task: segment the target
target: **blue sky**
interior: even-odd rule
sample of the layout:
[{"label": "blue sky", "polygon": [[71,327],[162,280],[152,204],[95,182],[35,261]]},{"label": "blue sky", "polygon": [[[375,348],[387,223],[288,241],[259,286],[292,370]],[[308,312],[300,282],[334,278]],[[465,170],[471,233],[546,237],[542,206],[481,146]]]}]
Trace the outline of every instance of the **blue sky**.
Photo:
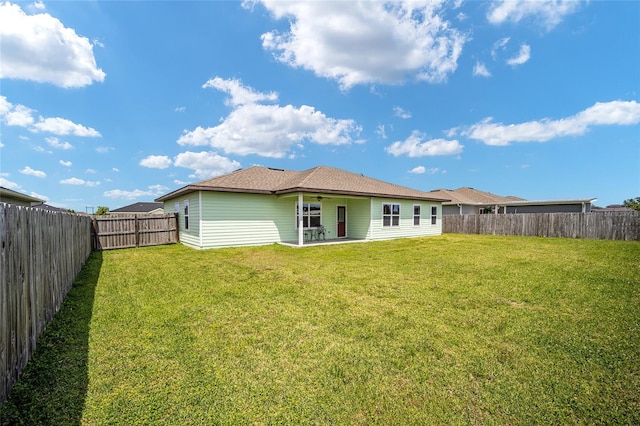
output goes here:
[{"label": "blue sky", "polygon": [[139,201],[149,201],[186,184],[255,165],[297,170],[326,165],[422,190],[468,186],[502,195],[513,195],[532,200],[595,197],[602,206],[640,195],[640,2],[632,1],[516,1],[346,2],[216,2],[198,1],[76,2],[0,2],[0,185],[44,199],[51,205],[85,211],[102,205],[114,209]]}]

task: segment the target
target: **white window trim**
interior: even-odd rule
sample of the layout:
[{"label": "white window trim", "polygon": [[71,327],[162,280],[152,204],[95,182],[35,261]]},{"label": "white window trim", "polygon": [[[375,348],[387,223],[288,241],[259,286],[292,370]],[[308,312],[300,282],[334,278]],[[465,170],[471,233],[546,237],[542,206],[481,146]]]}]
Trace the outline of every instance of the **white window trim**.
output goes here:
[{"label": "white window trim", "polygon": [[[183,202],[184,229],[189,231],[189,220],[190,212],[189,199],[185,199]],[[186,209],[186,214],[185,212]]]},{"label": "white window trim", "polygon": [[[318,204],[320,207],[320,213],[319,217],[321,226],[323,223],[323,215],[322,210],[323,212],[322,202],[320,201],[315,202],[311,201],[303,201],[303,207],[304,209],[304,204]],[[296,217],[295,229],[298,229],[299,224],[299,220],[298,216],[299,212],[298,202],[296,202],[295,207],[295,219]],[[304,219],[305,217],[309,218],[308,223],[310,223],[310,218],[313,216],[318,216],[316,215],[311,215],[309,209],[308,214],[305,215],[303,211],[303,218],[301,222],[302,223],[304,223]],[[307,228],[302,228],[305,229]]]},{"label": "white window trim", "polygon": [[[438,211],[438,206],[431,206],[430,224],[433,226],[437,225]],[[434,216],[433,211],[435,208],[435,214]],[[435,222],[434,224],[434,220],[435,218]]]},{"label": "white window trim", "polygon": [[[381,208],[382,206],[382,217],[381,224],[382,228],[399,228],[401,225],[401,203],[383,202]],[[391,212],[393,212],[393,206],[396,205],[398,206],[398,215],[393,214],[385,215],[384,210],[385,205],[391,206]],[[385,216],[390,216],[390,225],[385,225],[384,220]],[[393,226],[393,219],[396,215],[398,217],[398,224]]]},{"label": "white window trim", "polygon": [[[421,214],[422,212],[422,205],[420,204],[414,204],[413,207],[412,221],[413,225],[414,226],[418,227],[422,225],[422,218]],[[419,208],[419,212],[418,215],[416,215],[415,210],[416,206],[417,207]],[[417,217],[418,217],[418,224],[415,223],[416,216]]]}]

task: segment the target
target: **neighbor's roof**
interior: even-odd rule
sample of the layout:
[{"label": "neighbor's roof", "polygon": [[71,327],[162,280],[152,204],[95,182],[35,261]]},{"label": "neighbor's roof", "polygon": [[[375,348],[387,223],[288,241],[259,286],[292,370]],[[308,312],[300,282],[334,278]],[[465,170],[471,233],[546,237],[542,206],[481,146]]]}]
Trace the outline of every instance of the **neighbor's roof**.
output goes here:
[{"label": "neighbor's roof", "polygon": [[138,202],[133,204],[116,209],[110,211],[110,212],[123,213],[146,213],[158,209],[163,209],[164,205],[160,202]]},{"label": "neighbor's roof", "polygon": [[19,200],[24,202],[39,203],[43,203],[44,200],[22,193],[0,186],[0,202],[2,199],[13,200]]},{"label": "neighbor's roof", "polygon": [[454,190],[440,189],[430,191],[430,193],[437,197],[449,199],[451,201],[442,204],[483,204],[502,203],[516,201],[524,201],[524,199],[518,197],[512,196],[503,197],[489,192],[482,191],[469,187],[462,187]]},{"label": "neighbor's roof", "polygon": [[231,173],[186,186],[160,197],[155,201],[164,201],[194,191],[212,191],[268,194],[281,195],[302,192],[356,196],[370,196],[394,198],[417,199],[431,201],[445,201],[449,200],[429,193],[386,182],[336,168],[321,166],[300,172],[296,171],[268,168],[259,166],[254,166],[246,169],[241,169]]},{"label": "neighbor's roof", "polygon": [[591,203],[598,198],[559,199],[561,200],[526,200],[520,197],[510,196],[503,197],[489,192],[482,191],[469,187],[463,187],[455,190],[441,189],[431,191],[430,193],[443,198],[448,198],[451,200],[442,204],[449,205],[465,204],[472,205],[505,205],[512,206],[535,205],[548,205],[571,204]]}]

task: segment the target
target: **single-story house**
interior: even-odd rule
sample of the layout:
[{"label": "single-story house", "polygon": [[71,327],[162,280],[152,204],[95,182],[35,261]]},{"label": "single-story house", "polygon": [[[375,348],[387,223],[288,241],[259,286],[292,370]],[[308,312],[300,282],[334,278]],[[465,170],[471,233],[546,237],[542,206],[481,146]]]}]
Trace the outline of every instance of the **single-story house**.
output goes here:
[{"label": "single-story house", "polygon": [[527,213],[545,213],[570,212],[587,213],[591,211],[591,207],[596,198],[549,200],[526,200],[520,197],[510,196],[505,197],[468,187],[464,187],[453,190],[441,189],[430,191],[435,197],[450,199],[443,203],[443,215],[481,214],[504,214]]},{"label": "single-story house", "polygon": [[133,204],[109,211],[109,214],[114,215],[135,215],[158,214],[164,214],[164,203],[160,202],[138,202]]},{"label": "single-story house", "polygon": [[44,203],[44,200],[21,193],[4,187],[0,187],[0,202],[10,204],[29,207],[35,205]]},{"label": "single-story house", "polygon": [[397,185],[335,168],[321,166],[303,171],[286,170],[256,166],[185,186],[160,197],[156,201],[163,202],[165,213],[178,212],[180,240],[183,244],[200,249],[222,247],[279,243],[301,246],[313,239],[340,241],[359,240],[377,240],[442,234],[442,199],[429,193]]}]

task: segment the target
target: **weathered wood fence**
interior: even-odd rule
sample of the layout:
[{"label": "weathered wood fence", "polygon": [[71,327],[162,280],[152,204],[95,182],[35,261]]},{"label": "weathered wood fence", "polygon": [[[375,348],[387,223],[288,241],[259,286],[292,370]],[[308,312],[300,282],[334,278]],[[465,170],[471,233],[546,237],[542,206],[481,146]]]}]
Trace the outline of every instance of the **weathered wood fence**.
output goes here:
[{"label": "weathered wood fence", "polygon": [[36,347],[36,340],[59,309],[64,298],[91,252],[90,217],[67,213],[49,211],[0,203],[0,405],[4,401]]},{"label": "weathered wood fence", "polygon": [[640,212],[594,212],[590,213],[546,213],[524,214],[443,215],[443,233],[457,233],[526,236],[620,240],[631,240],[640,241]]},{"label": "weathered wood fence", "polygon": [[178,214],[167,214],[165,215],[141,215],[121,216],[117,215],[93,216],[92,223],[92,238],[94,250],[103,250],[169,244],[177,243],[179,239],[178,228]]}]

